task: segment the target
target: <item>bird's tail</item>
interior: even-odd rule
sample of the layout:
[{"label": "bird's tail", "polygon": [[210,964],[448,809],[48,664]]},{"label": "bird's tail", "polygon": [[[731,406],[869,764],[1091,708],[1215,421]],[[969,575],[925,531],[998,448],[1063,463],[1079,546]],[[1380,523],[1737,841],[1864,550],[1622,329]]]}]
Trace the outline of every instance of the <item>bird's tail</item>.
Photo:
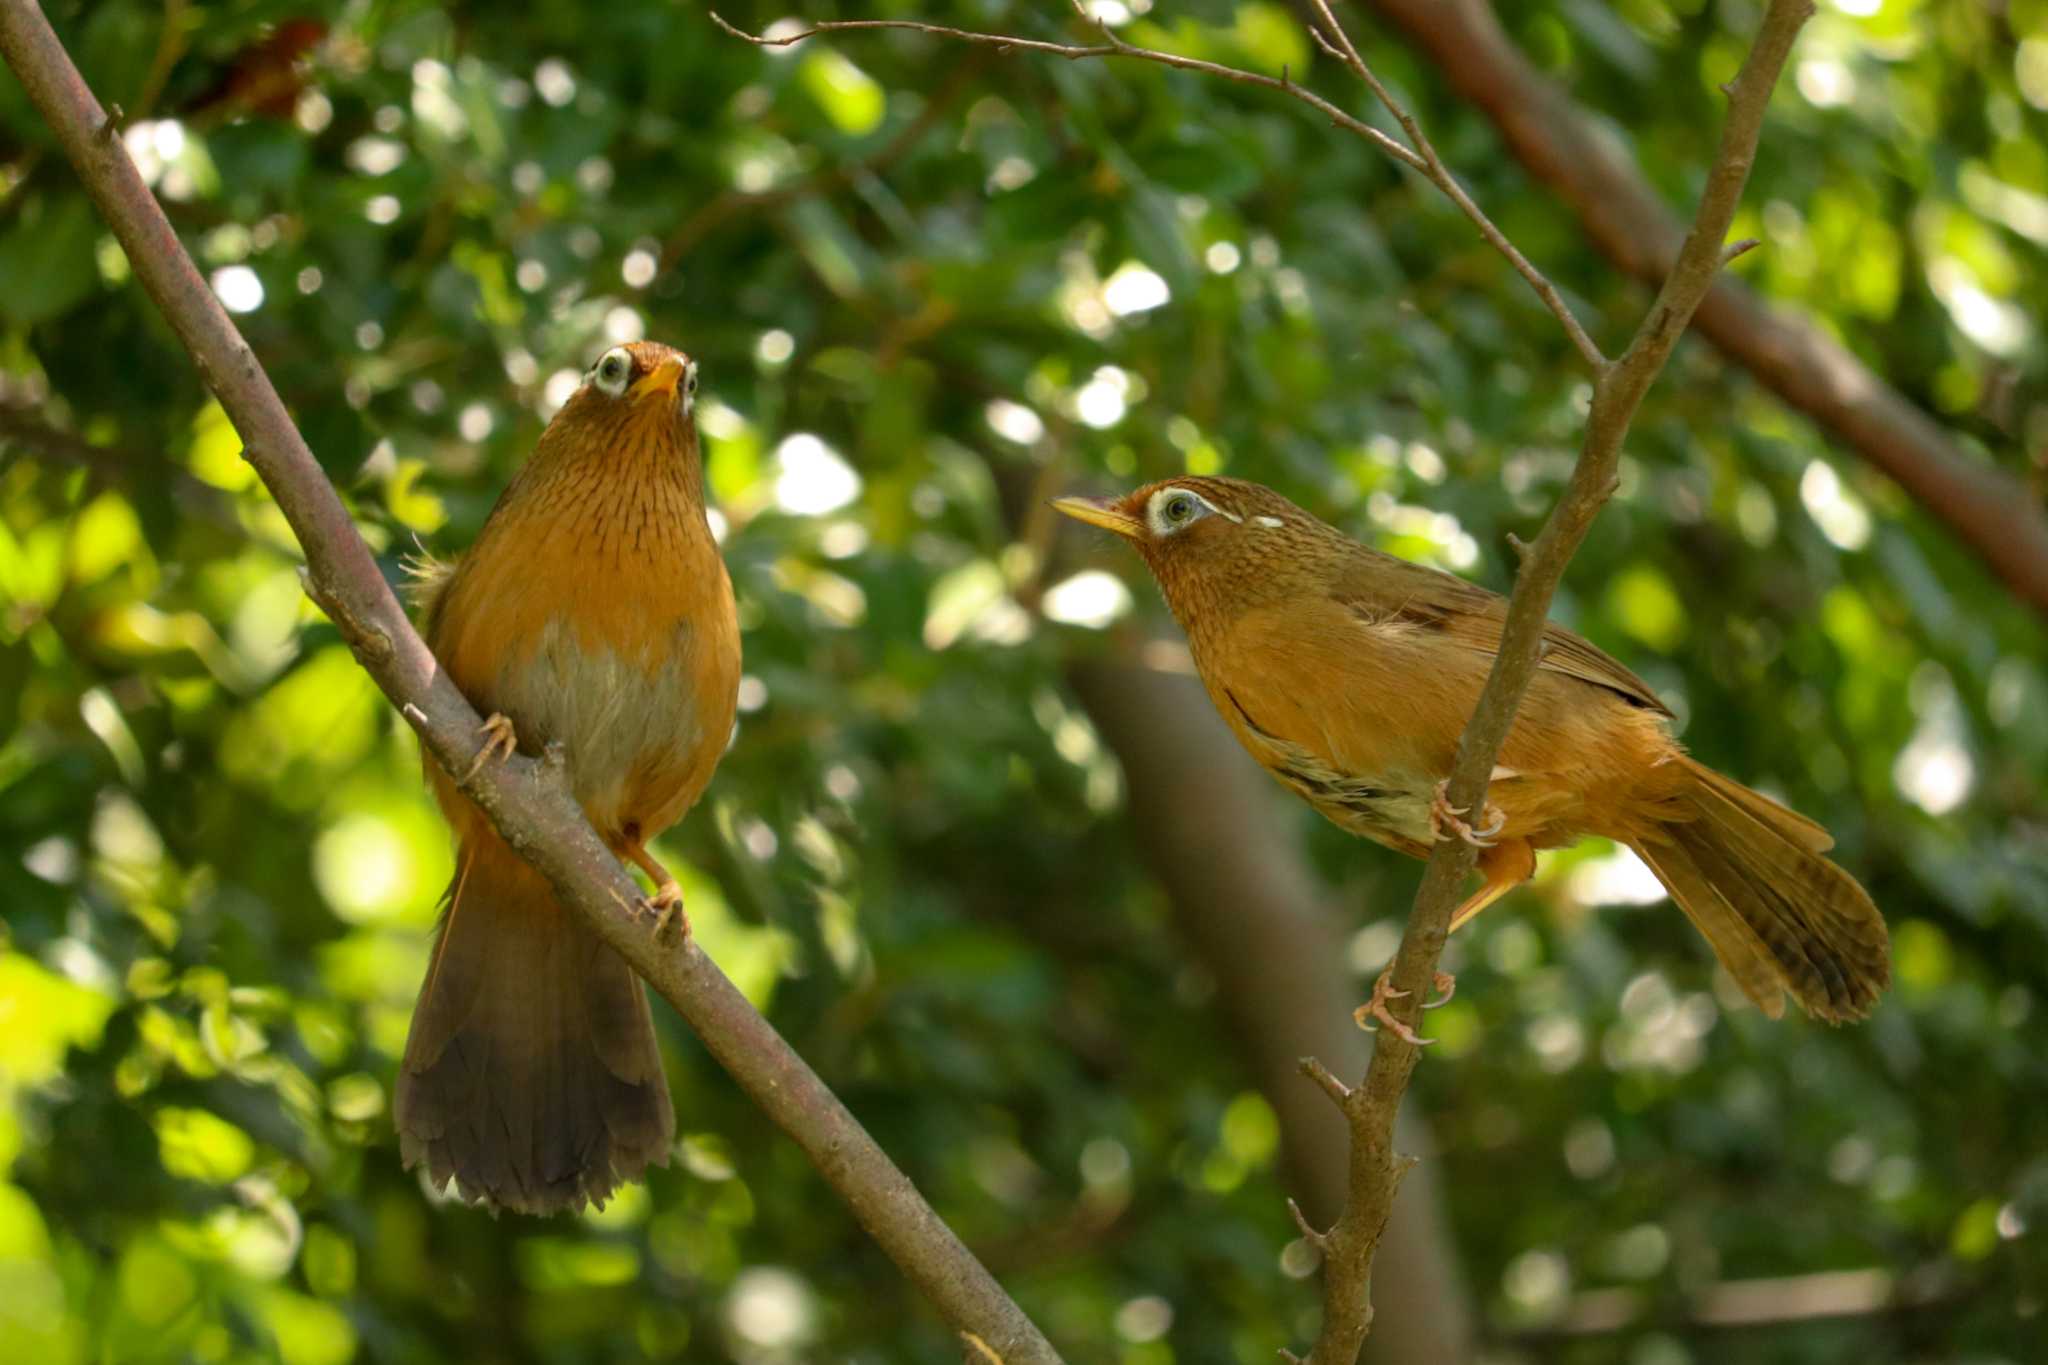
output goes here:
[{"label": "bird's tail", "polygon": [[603,1203],[619,1183],[636,1178],[650,1164],[667,1164],[675,1118],[643,987],[623,960],[556,901],[548,883],[493,833],[465,842],[411,1028],[396,1091],[395,1116],[405,1165],[424,1165],[437,1187],[453,1177],[462,1196],[514,1211],[543,1214]]},{"label": "bird's tail", "polygon": [[1685,756],[1677,757],[1687,771],[1674,820],[1631,842],[1745,992],[1770,1017],[1782,1015],[1781,990],[1788,990],[1809,1014],[1832,1023],[1865,1017],[1890,981],[1888,934],[1881,915],[1858,881],[1823,856],[1833,841],[1823,827]]}]

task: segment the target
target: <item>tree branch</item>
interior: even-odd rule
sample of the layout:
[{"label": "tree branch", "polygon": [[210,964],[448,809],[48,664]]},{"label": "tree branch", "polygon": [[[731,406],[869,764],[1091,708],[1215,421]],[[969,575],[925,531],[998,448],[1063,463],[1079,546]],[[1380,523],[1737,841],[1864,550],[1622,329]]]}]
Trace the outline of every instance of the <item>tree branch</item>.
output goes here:
[{"label": "tree branch", "polygon": [[1328,30],[1328,36],[1311,24],[1310,31],[1320,45],[1344,62],[1364,82],[1383,107],[1399,122],[1410,144],[1424,161],[1419,169],[1472,221],[1482,234],[1530,284],[1563,327],[1589,369],[1597,376],[1605,369],[1608,362],[1551,282],[1541,274],[1478,207],[1443,161],[1412,115],[1399,103],[1368,66],[1326,0],[1310,0]]},{"label": "tree branch", "polygon": [[561,897],[669,1001],[752,1099],[795,1140],[864,1226],[965,1341],[1010,1365],[1059,1360],[1050,1345],[821,1080],[691,940],[678,949],[655,943],[648,920],[632,913],[639,889],[594,833],[569,793],[558,761],[517,759],[482,765],[463,779],[478,751],[479,718],[416,634],[347,513],[258,362],[193,265],[128,156],[114,127],[32,0],[0,0],[0,49],[57,138],[145,286],[244,439],[246,457],[270,489],[305,549],[307,589],[333,620],[357,658],[419,734],[423,745],[529,861],[546,875]]},{"label": "tree branch", "polygon": [[[1322,1232],[1344,1206],[1350,1178],[1350,1141],[1341,1109],[1328,1103],[1325,1082],[1303,1083],[1303,1055],[1325,1058],[1336,1074],[1363,1076],[1372,1045],[1350,1019],[1358,989],[1344,949],[1357,912],[1341,913],[1282,818],[1284,798],[1229,732],[1195,676],[1183,644],[1150,640],[1132,654],[1077,663],[1068,672],[1074,691],[1126,774],[1129,820],[1149,866],[1168,896],[1174,927],[1215,978],[1228,1033],[1279,1120],[1290,1188],[1315,1235],[1305,1238],[1322,1252]],[[1468,1288],[1463,1283],[1436,1166],[1423,1165],[1404,1182],[1388,1223],[1376,1281],[1383,1301],[1402,1306],[1381,1320],[1367,1344],[1367,1362],[1465,1362],[1472,1358],[1477,1326]],[[1400,1113],[1395,1137],[1400,1151],[1426,1154],[1433,1146],[1427,1126],[1411,1105]],[[1182,665],[1145,664],[1165,653]]]},{"label": "tree branch", "polygon": [[[1697,313],[1696,329],[1787,403],[1805,412],[1861,458],[1899,483],[2024,600],[2048,614],[2048,513],[2020,480],[1960,448],[1947,432],[1807,319],[1769,306],[1735,278],[1722,278],[1713,285]],[[1652,284],[1663,281],[1679,249],[1683,228],[1636,166],[1591,124],[1565,91],[1535,68],[1504,33],[1487,0],[1370,0],[1373,6],[1437,64],[1454,88],[1492,120],[1518,160],[1573,207],[1594,246],[1618,267]]]},{"label": "tree branch", "polygon": [[[1108,25],[1088,16],[1081,0],[1069,0],[1078,15],[1099,30],[1105,41],[1094,45],[1066,44],[906,20],[821,21],[794,33],[772,38],[739,30],[713,11],[709,18],[729,34],[762,47],[784,47],[821,34],[870,30],[903,30],[994,49],[1000,53],[1028,51],[1070,60],[1122,58],[1144,61],[1281,93],[1314,108],[1334,125],[1364,139],[1401,164],[1422,175],[1443,191],[1523,276],[1565,330],[1587,367],[1597,376],[1608,362],[1553,284],[1497,228],[1444,165],[1416,122],[1380,83],[1344,37],[1348,54],[1336,54],[1356,71],[1402,127],[1411,147],[1294,82],[1286,72],[1277,78],[1213,62],[1143,47],[1122,39]],[[1343,33],[1321,0],[1315,0],[1335,32]],[[1330,41],[1314,29],[1319,43]]]},{"label": "tree branch", "polygon": [[[785,46],[819,33],[899,28],[1006,51],[1023,50],[1070,59],[1129,57],[1281,92],[1309,105],[1438,185],[1537,289],[1597,377],[1586,434],[1572,477],[1533,546],[1516,546],[1522,560],[1493,667],[1459,746],[1447,793],[1453,805],[1481,811],[1490,775],[1537,662],[1550,602],[1569,562],[1615,486],[1623,439],[1642,400],[1724,263],[1747,248],[1724,241],[1750,170],[1766,107],[1797,33],[1812,12],[1812,0],[1772,0],[1744,65],[1729,89],[1730,111],[1693,226],[1626,353],[1608,363],[1555,291],[1464,194],[1413,120],[1372,73],[1324,0],[1309,0],[1329,32],[1310,26],[1319,45],[1349,66],[1404,128],[1412,149],[1291,82],[1129,44],[1099,22],[1105,42],[1085,47],[901,20],[827,21],[776,39],[747,34],[711,15],[728,32],[762,46]],[[1343,1212],[1324,1238],[1324,1319],[1309,1365],[1352,1365],[1371,1327],[1371,1268],[1403,1175],[1414,1163],[1393,1148],[1394,1121],[1420,1052],[1388,1030],[1380,1032],[1364,1084],[1350,1089],[1319,1063],[1307,1058],[1302,1066],[1347,1118],[1352,1138],[1349,1191]],[[1435,846],[1394,964],[1395,1014],[1413,1027],[1443,947],[1454,902],[1473,869],[1475,849],[1460,839]]]},{"label": "tree branch", "polygon": [[[1729,89],[1729,113],[1694,223],[1669,275],[1628,349],[1597,382],[1582,450],[1565,491],[1523,559],[1491,673],[1461,740],[1447,792],[1452,805],[1481,811],[1490,776],[1536,664],[1549,605],[1564,570],[1614,488],[1623,439],[1645,392],[1661,369],[1723,262],[1725,238],[1752,164],[1764,114],[1795,37],[1813,9],[1810,0],[1772,0],[1742,68]],[[1383,1029],[1364,1083],[1336,1100],[1352,1126],[1352,1185],[1345,1210],[1327,1234],[1323,1328],[1308,1359],[1311,1365],[1351,1365],[1371,1324],[1371,1265],[1406,1164],[1392,1145],[1395,1118],[1420,1050]],[[1444,945],[1451,911],[1473,869],[1475,850],[1461,839],[1435,845],[1394,965],[1395,1015],[1413,1027]]]}]

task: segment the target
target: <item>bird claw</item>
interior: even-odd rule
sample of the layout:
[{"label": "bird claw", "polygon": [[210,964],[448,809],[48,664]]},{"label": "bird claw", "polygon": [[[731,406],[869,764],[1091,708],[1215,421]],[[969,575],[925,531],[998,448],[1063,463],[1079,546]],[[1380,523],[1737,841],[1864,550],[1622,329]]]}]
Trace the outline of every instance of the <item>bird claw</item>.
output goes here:
[{"label": "bird claw", "polygon": [[1490,802],[1484,807],[1484,817],[1489,822],[1478,830],[1461,818],[1470,807],[1455,807],[1449,803],[1446,780],[1437,784],[1430,810],[1430,828],[1435,839],[1442,841],[1456,836],[1482,850],[1494,847],[1506,824],[1505,812]]},{"label": "bird claw", "polygon": [[[1439,1040],[1421,1038],[1407,1025],[1393,1015],[1387,1007],[1387,1001],[1406,997],[1409,992],[1393,987],[1391,983],[1392,963],[1376,979],[1371,999],[1354,1011],[1354,1022],[1367,1032],[1377,1032],[1378,1028],[1367,1020],[1373,1020],[1409,1044],[1419,1047],[1427,1046]],[[1448,1001],[1454,988],[1454,980],[1448,973],[1438,972],[1434,982],[1435,988],[1444,993],[1441,999],[1424,1005],[1425,1009],[1434,1008]]]},{"label": "bird claw", "polygon": [[517,737],[513,722],[501,712],[493,712],[479,728],[477,732],[486,736],[484,743],[461,780],[465,783],[471,781],[494,756],[501,760],[509,759],[517,750]]},{"label": "bird claw", "polygon": [[680,937],[687,939],[691,932],[690,922],[683,904],[683,893],[675,880],[661,882],[653,895],[640,898],[638,908],[641,913],[655,915],[652,935],[658,940],[673,923],[678,927]]},{"label": "bird claw", "polygon": [[1456,981],[1453,974],[1440,970],[1434,972],[1432,985],[1436,997],[1424,1003],[1421,1008],[1425,1010],[1434,1010],[1448,1004],[1455,995]]}]

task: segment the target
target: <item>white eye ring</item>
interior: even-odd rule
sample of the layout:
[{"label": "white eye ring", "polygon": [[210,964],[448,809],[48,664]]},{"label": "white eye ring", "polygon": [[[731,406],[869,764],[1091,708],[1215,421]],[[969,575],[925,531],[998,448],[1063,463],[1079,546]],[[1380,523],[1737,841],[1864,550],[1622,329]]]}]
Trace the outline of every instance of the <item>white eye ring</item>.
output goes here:
[{"label": "white eye ring", "polygon": [[615,347],[604,354],[591,369],[591,380],[601,392],[613,397],[620,397],[625,391],[633,369],[631,353],[625,347]]},{"label": "white eye ring", "polygon": [[1163,537],[1181,531],[1215,508],[1198,494],[1186,488],[1170,487],[1158,491],[1150,500],[1147,509],[1147,520],[1153,535]]},{"label": "white eye ring", "polygon": [[683,379],[684,410],[687,415],[693,408],[698,386],[698,368],[695,360],[686,363]]}]

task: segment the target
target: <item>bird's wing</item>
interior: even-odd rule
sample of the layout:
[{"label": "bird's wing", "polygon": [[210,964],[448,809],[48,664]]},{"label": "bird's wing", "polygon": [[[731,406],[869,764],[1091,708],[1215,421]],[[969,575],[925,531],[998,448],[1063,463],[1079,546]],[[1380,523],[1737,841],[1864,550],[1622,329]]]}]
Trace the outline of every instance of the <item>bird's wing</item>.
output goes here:
[{"label": "bird's wing", "polygon": [[[1498,650],[1506,613],[1506,598],[1447,573],[1360,547],[1364,555],[1338,581],[1334,597],[1369,623],[1398,622],[1441,633],[1445,639],[1492,657]],[[1672,714],[1645,681],[1580,635],[1554,623],[1546,623],[1540,668],[1570,676],[1616,693],[1632,703],[1666,716]]]}]

